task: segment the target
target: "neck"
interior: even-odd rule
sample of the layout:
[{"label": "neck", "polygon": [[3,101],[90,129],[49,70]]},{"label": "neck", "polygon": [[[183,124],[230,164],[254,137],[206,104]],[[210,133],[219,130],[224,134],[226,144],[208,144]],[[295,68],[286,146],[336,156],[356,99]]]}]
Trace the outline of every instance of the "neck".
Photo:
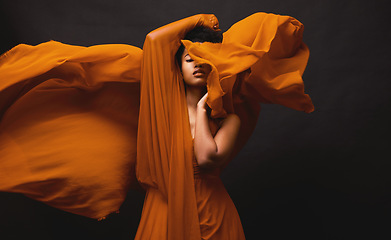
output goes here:
[{"label": "neck", "polygon": [[206,87],[192,87],[186,86],[186,97],[188,108],[194,109],[195,110],[199,101],[206,93]]}]

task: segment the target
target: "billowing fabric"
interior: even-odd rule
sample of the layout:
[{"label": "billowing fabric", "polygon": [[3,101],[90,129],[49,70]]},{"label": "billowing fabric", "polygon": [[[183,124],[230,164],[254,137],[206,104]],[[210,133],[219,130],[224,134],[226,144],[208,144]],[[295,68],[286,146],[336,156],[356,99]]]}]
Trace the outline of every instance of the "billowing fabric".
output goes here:
[{"label": "billowing fabric", "polygon": [[[239,216],[219,177],[220,168],[212,173],[203,173],[198,167],[193,151],[184,84],[175,60],[175,54],[186,32],[200,25],[213,28],[218,22],[214,15],[196,15],[167,25],[148,34],[142,50],[128,45],[100,45],[87,48],[67,45],[52,41],[35,46],[19,45],[2,56],[0,60],[0,110],[2,117],[0,125],[0,190],[21,193],[60,209],[92,218],[100,218],[120,208],[130,184],[136,183],[134,173],[146,192],[144,207],[136,239],[245,239]],[[251,134],[257,121],[261,103],[277,103],[300,111],[313,112],[312,100],[304,92],[304,87],[301,77],[307,63],[309,52],[302,40],[303,25],[294,18],[271,14],[257,13],[233,25],[224,35],[223,44],[183,42],[193,60],[210,65],[212,70],[207,81],[209,96],[207,103],[212,110],[211,118],[218,119],[235,112],[241,119],[240,136],[235,151],[239,151]]]},{"label": "billowing fabric", "polygon": [[139,101],[139,85],[142,50],[128,45],[106,45],[87,47],[71,46],[52,41],[37,46],[19,45],[3,55],[0,60],[0,112],[2,116],[0,124],[0,191],[21,193],[54,207],[70,212],[93,218],[100,218],[118,210],[125,197],[131,181],[135,182],[134,168],[136,156],[136,141]]},{"label": "billowing fabric", "polygon": [[252,98],[258,102],[280,104],[301,111],[310,112],[314,110],[310,97],[304,93],[304,85],[301,77],[307,64],[309,53],[307,46],[302,41],[303,25],[292,17],[261,13],[257,13],[237,23],[224,33],[223,44],[203,43],[192,43],[186,40],[182,41],[188,50],[191,57],[198,61],[211,65],[213,70],[208,85],[209,99],[208,104],[213,108],[212,117],[224,117],[227,111],[233,113],[234,109],[232,97],[234,84],[236,83],[237,74],[250,69],[252,74],[248,74],[245,80],[241,80],[240,86],[235,86],[237,92],[248,98]]}]

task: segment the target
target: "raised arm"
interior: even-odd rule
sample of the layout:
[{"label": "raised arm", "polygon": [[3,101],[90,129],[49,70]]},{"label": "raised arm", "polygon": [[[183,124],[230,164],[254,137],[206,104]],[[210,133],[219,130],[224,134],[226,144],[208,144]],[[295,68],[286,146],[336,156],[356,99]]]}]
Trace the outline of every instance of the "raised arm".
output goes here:
[{"label": "raised arm", "polygon": [[[162,27],[148,34],[145,40],[143,48],[143,55],[141,71],[140,92],[140,107],[139,116],[143,116],[138,123],[137,154],[137,176],[140,182],[149,182],[156,185],[161,191],[168,194],[169,190],[168,183],[173,184],[170,180],[170,171],[166,168],[172,163],[172,159],[167,157],[171,151],[175,152],[169,145],[172,139],[170,135],[178,131],[179,134],[183,134],[181,128],[175,129],[170,132],[170,125],[175,126],[174,124],[183,120],[182,118],[175,118],[170,116],[183,116],[183,112],[186,110],[182,102],[178,102],[184,93],[178,90],[180,81],[182,81],[180,72],[175,61],[175,54],[181,43],[180,41],[189,30],[199,25],[203,25],[218,28],[217,18],[213,15],[207,15],[203,14],[186,18]],[[177,165],[180,169],[184,170],[183,163],[181,166]]]},{"label": "raised arm", "polygon": [[[184,38],[185,34],[190,30],[199,25],[208,26],[212,28],[218,29],[218,22],[216,17],[211,14],[199,14],[171,23],[149,33],[145,40],[143,48],[143,56],[141,72],[141,96],[147,95],[154,96],[156,92],[163,93],[169,93],[172,89],[171,85],[175,79],[179,78],[179,72],[175,60],[175,55],[181,43],[180,40]],[[165,101],[161,102],[162,108],[166,108],[171,103],[166,99]],[[151,109],[146,108],[146,111],[151,111]]]},{"label": "raised arm", "polygon": [[157,42],[163,45],[168,44],[176,44],[179,48],[181,38],[183,39],[187,32],[198,26],[205,26],[214,29],[219,30],[219,24],[217,18],[212,14],[199,14],[193,16],[182,19],[159,28],[149,33],[146,38],[146,42],[149,41]]},{"label": "raised arm", "polygon": [[214,137],[212,135],[209,127],[205,101],[207,96],[207,93],[199,102],[197,106],[197,111],[195,127],[194,148],[196,158],[200,167],[207,169],[224,166],[231,156],[237,139],[240,127],[240,120],[238,116],[234,114],[230,114],[224,119],[220,128]]}]

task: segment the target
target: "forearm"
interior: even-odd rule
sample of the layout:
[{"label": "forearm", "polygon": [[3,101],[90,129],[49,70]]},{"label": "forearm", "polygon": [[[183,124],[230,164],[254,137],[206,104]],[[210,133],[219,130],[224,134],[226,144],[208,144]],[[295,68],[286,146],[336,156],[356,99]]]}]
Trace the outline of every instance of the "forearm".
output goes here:
[{"label": "forearm", "polygon": [[151,32],[147,36],[147,40],[152,41],[158,41],[164,44],[172,44],[173,41],[177,41],[178,47],[180,43],[179,40],[184,38],[187,32],[198,26],[204,26],[209,27],[213,29],[218,29],[218,21],[216,17],[212,14],[200,14],[192,16],[174,22],[161,27]]},{"label": "forearm", "polygon": [[194,27],[200,25],[207,26],[212,28],[216,26],[218,30],[218,23],[217,19],[214,15],[200,14],[198,15],[192,16],[166,25],[155,30],[148,34],[143,45],[143,53],[142,76],[145,79],[160,78],[160,76],[165,76],[166,81],[171,81],[176,76],[172,71],[175,67],[175,54],[181,44],[180,40],[184,38],[185,34]]},{"label": "forearm", "polygon": [[210,130],[207,113],[204,107],[198,107],[197,110],[195,127],[194,148],[195,156],[199,165],[206,168],[212,168],[217,166],[220,164],[216,160],[215,156],[217,155],[218,150],[217,145],[214,139]]}]

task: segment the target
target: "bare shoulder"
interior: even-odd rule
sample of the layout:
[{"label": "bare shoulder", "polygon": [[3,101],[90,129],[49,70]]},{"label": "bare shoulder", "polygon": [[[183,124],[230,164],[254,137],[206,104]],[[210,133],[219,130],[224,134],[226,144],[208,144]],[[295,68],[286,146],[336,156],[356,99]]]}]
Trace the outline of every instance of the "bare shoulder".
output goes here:
[{"label": "bare shoulder", "polygon": [[240,119],[238,115],[234,114],[228,114],[226,118],[221,121],[220,125],[222,126],[227,124],[230,125],[239,125],[240,127]]},{"label": "bare shoulder", "polygon": [[229,113],[226,119],[230,119],[230,121],[235,121],[240,122],[240,120],[239,116],[233,113],[230,114]]},{"label": "bare shoulder", "polygon": [[219,120],[217,124],[218,124],[218,131],[224,130],[223,131],[228,131],[230,132],[239,130],[241,123],[240,118],[235,114],[228,114],[226,118]]}]

